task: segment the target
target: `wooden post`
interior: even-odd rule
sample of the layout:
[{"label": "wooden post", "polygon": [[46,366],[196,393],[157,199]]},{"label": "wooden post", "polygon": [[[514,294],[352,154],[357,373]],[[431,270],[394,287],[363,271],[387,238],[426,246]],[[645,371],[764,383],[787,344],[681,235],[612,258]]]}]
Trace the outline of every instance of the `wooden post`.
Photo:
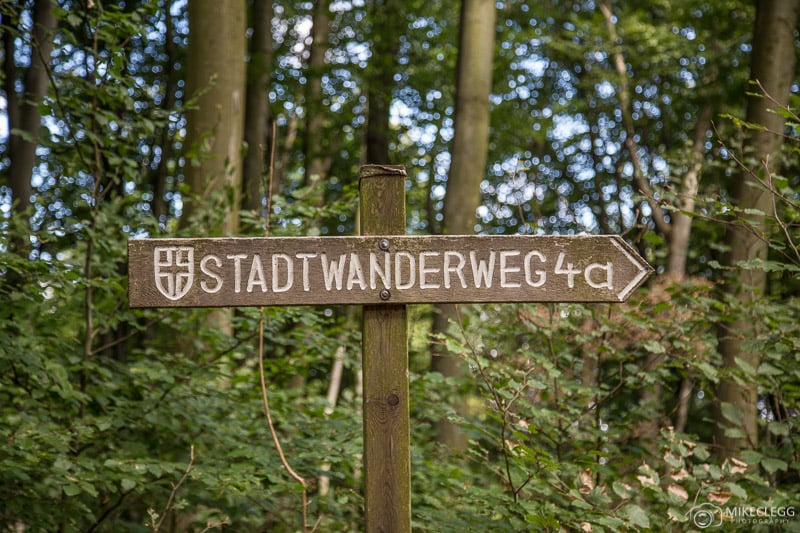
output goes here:
[{"label": "wooden post", "polygon": [[[411,532],[409,392],[406,306],[401,304],[365,305],[363,309],[362,336],[362,357],[364,390],[363,421],[365,487],[365,530],[369,533],[407,533]],[[367,165],[360,168],[360,200],[361,234],[387,236],[379,241],[380,251],[391,251],[392,243],[391,235],[404,235],[406,226],[405,195],[406,172],[403,166]],[[380,299],[391,302],[393,294],[388,289],[380,293]]]}]

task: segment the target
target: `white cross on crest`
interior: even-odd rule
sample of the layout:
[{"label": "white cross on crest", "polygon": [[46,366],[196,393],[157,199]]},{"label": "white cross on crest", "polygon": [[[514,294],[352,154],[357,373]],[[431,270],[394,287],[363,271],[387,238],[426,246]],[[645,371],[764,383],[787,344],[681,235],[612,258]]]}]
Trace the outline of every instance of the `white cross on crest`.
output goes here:
[{"label": "white cross on crest", "polygon": [[154,247],[154,273],[156,286],[161,294],[168,299],[174,301],[181,299],[188,293],[192,286],[194,270],[194,248],[189,246]]}]

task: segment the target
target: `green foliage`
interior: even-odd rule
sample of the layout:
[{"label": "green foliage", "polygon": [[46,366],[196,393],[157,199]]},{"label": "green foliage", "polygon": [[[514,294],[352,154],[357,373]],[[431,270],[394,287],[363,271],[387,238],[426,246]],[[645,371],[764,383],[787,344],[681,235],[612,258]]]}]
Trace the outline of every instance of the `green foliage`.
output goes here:
[{"label": "green foliage", "polygon": [[[430,450],[431,460],[415,466],[415,483],[430,488],[419,495],[414,507],[420,531],[517,531],[531,528],[542,531],[580,530],[595,531],[642,530],[677,531],[692,527],[692,509],[705,502],[724,508],[789,507],[798,496],[797,485],[784,480],[797,475],[797,448],[785,419],[765,404],[762,422],[766,439],[757,450],[727,461],[717,459],[709,442],[710,403],[706,398],[722,375],[717,358],[712,322],[717,316],[708,285],[686,284],[652,288],[621,309],[604,306],[480,306],[468,310],[447,343],[469,363],[478,392],[473,416],[461,421],[472,442],[462,458],[465,469],[441,460],[442,450]],[[783,314],[779,324],[767,308],[757,311],[765,319],[764,341],[756,341],[765,352],[765,368],[759,373],[764,397],[780,394],[779,405],[794,405],[783,390],[796,391],[795,357],[782,357],[796,344],[797,302],[767,305]],[[677,399],[664,396],[656,410],[642,402],[644,389],[684,377],[693,383],[689,420],[682,432],[673,429],[675,421],[666,420],[656,442],[643,446],[637,435],[641,425],[663,409],[675,418]],[[657,368],[646,367],[648,353],[664,356]],[[733,424],[741,424],[741,414],[722,407]],[[509,323],[523,325],[509,336]]]},{"label": "green foliage", "polygon": [[[215,235],[232,193],[225,190],[178,224],[181,207],[191,194],[182,182],[186,98],[169,77],[180,78],[187,30],[182,4],[159,2],[61,2],[55,12],[59,20],[34,180],[34,208],[28,214],[11,213],[6,184],[8,142],[0,162],[0,487],[0,530],[57,531],[298,531],[301,523],[301,486],[286,473],[264,421],[257,353],[259,322],[264,318],[264,366],[272,419],[289,464],[308,481],[310,522],[320,531],[363,530],[359,311],[334,307],[245,309],[232,313],[232,335],[212,328],[215,310],[134,311],[127,308],[126,238],[164,234]],[[725,267],[724,224],[754,216],[729,204],[729,187],[741,168],[734,159],[741,112],[752,4],[733,2],[613,2],[630,78],[639,144],[649,179],[670,213],[677,212],[674,184],[690,166],[693,119],[705,103],[731,119],[716,124],[722,148],[708,139],[689,255],[690,279],[680,284],[658,280],[625,305],[464,305],[448,336],[430,341],[430,306],[410,308],[413,522],[418,531],[680,531],[692,529],[696,507],[787,507],[800,501],[800,441],[796,431],[800,388],[800,292],[798,143],[785,150],[783,175],[770,176],[777,213],[767,218],[768,258]],[[654,232],[631,181],[607,31],[594,3],[557,1],[537,3],[509,1],[499,20],[490,168],[482,184],[481,232],[628,231],[655,266],[664,268],[668,239]],[[356,226],[357,172],[364,121],[363,70],[368,60],[368,5],[336,2],[320,112],[325,118],[332,178],[313,191],[303,180],[304,115],[302,54],[309,4],[276,3],[275,56],[270,96],[284,178],[272,202],[271,236],[353,234]],[[399,51],[393,152],[408,168],[410,231],[436,232],[449,162],[458,13],[452,3],[412,1]],[[759,384],[759,446],[727,461],[718,459],[711,433],[715,387],[723,379]],[[717,334],[742,315],[758,327],[744,345],[762,355],[760,367],[723,368],[717,352]],[[768,272],[769,294],[748,306],[718,290],[730,274],[745,268]],[[431,342],[445,344],[472,372],[462,382],[429,372]],[[456,453],[435,443],[435,422],[444,418],[457,422],[470,439],[468,449]],[[343,351],[343,380],[335,409],[326,400],[335,353]],[[167,214],[155,219],[155,175],[165,167]],[[742,414],[724,402],[719,409],[731,435],[741,435]],[[470,412],[460,417],[447,404],[452,394],[470,391]],[[244,213],[249,234],[263,234],[263,218]],[[30,257],[7,252],[14,239],[32,243]],[[779,109],[797,139],[796,97],[792,108]],[[653,420],[660,428],[652,442],[640,436]],[[324,475],[330,481],[328,493],[318,493]],[[799,529],[796,521],[775,526]],[[688,403],[678,396],[688,386]]]}]

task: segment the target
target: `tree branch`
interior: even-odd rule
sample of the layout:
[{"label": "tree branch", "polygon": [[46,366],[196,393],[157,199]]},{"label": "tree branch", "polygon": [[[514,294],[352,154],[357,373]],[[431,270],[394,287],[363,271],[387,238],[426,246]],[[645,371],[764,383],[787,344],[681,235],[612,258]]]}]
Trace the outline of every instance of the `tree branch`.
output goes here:
[{"label": "tree branch", "polygon": [[[268,399],[264,365],[264,329],[265,319],[263,306],[260,311],[258,353],[260,382],[265,416],[268,428],[281,462],[286,472],[302,486],[302,529],[304,533],[308,531],[307,512],[308,505],[307,496],[307,482],[303,477],[296,473],[288,462],[283,451],[281,443],[271,417],[271,412]],[[269,237],[270,225],[272,186],[276,143],[275,126],[273,122],[273,141],[270,158],[267,183],[264,184],[266,189],[266,211],[264,225],[265,237]]]},{"label": "tree branch", "polygon": [[176,485],[174,485],[164,509],[157,521],[154,519],[159,515],[152,515],[153,511],[151,509],[151,518],[154,522],[151,522],[152,529],[154,533],[158,532],[164,520],[171,508],[177,491],[187,478],[193,468],[194,458],[194,446],[191,444],[190,451],[190,460],[182,476]]},{"label": "tree branch", "polygon": [[619,40],[609,0],[604,0],[597,4],[604,17],[609,35],[613,48],[612,56],[615,69],[619,77],[619,87],[618,91],[623,125],[626,135],[624,144],[630,156],[633,167],[633,176],[634,182],[639,191],[645,198],[652,211],[652,218],[657,228],[663,235],[667,236],[671,233],[672,227],[666,220],[658,201],[655,197],[652,189],[642,170],[639,154],[639,147],[635,140],[635,131],[630,100],[630,91],[627,78],[628,74],[623,53],[619,44]]}]

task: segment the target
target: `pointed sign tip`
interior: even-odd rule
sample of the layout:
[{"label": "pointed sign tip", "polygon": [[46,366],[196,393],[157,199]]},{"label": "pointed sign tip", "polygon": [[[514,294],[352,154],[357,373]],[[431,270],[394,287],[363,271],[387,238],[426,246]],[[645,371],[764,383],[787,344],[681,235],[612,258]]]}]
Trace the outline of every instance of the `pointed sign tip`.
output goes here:
[{"label": "pointed sign tip", "polygon": [[611,242],[617,249],[621,251],[628,261],[638,269],[638,273],[634,277],[617,295],[620,302],[626,301],[634,290],[640,286],[654,271],[651,265],[644,260],[637,251],[630,246],[622,237],[617,235]]}]

